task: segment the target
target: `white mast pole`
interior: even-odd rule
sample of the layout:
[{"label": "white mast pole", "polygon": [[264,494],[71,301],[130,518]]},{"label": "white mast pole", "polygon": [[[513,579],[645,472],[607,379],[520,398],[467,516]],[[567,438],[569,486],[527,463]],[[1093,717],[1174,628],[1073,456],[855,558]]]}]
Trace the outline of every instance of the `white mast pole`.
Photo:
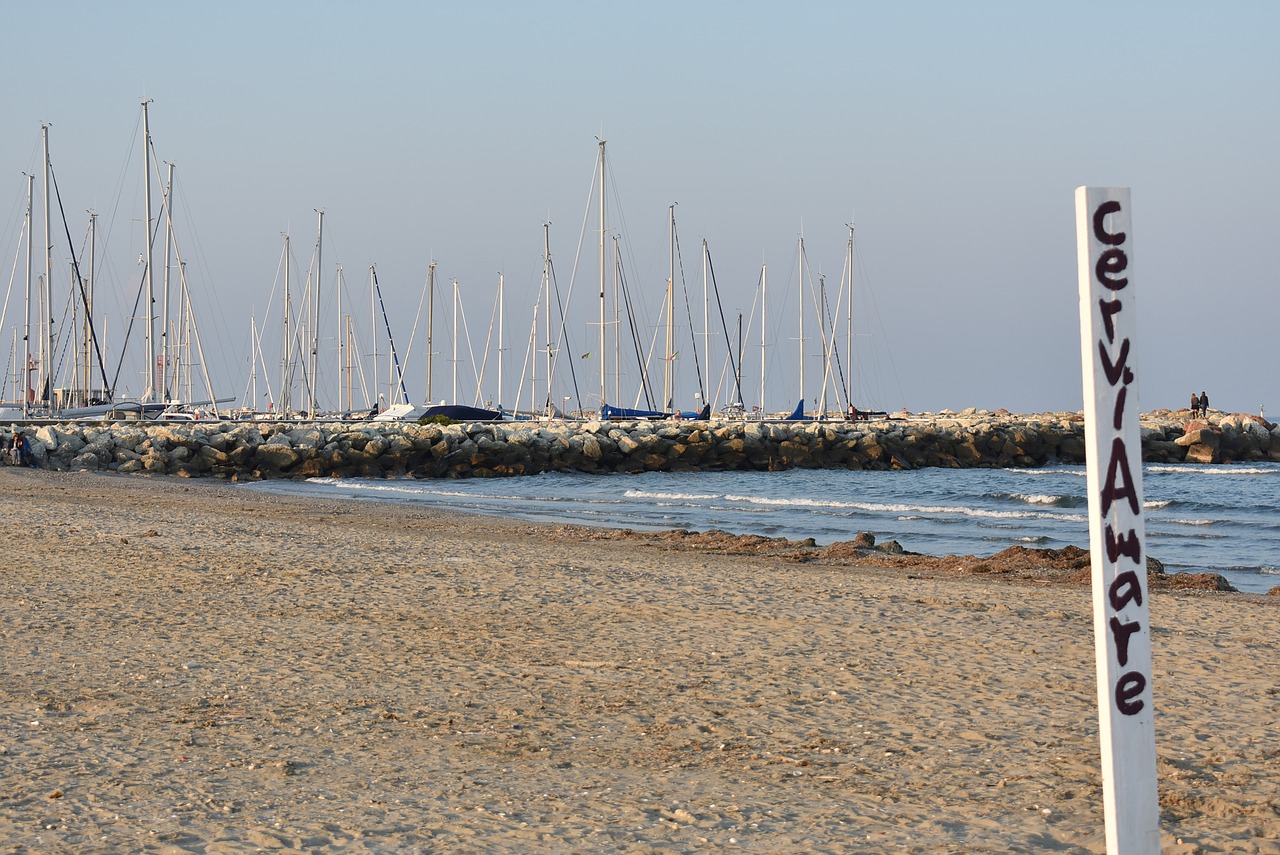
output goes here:
[{"label": "white mast pole", "polygon": [[96,227],[97,213],[90,210],[90,242],[89,275],[86,285],[85,332],[84,353],[85,351],[84,385],[87,405],[93,383],[92,364],[93,349],[92,344],[93,331],[92,326],[92,314],[94,302],[94,293],[96,282]]},{"label": "white mast pole", "polygon": [[827,328],[827,304],[825,288],[825,275],[819,274],[819,328],[821,337],[822,353],[822,384],[819,405],[817,414],[818,418],[826,418],[828,383],[831,371],[831,353],[829,332]]},{"label": "white mast pole", "polygon": [[664,400],[663,409],[672,409],[674,392],[673,386],[674,342],[673,314],[674,302],[675,246],[675,234],[674,203],[669,208],[669,275],[666,294],[666,324],[664,374]]},{"label": "white mast pole", "polygon": [[[342,304],[342,265],[338,264],[334,272],[333,299],[334,319],[338,324],[337,334],[338,348],[333,355],[338,357],[338,414],[351,411],[351,372],[347,363],[349,356],[347,349],[347,331],[351,323],[346,310]],[[343,392],[347,392],[347,405],[344,409],[342,404]],[[343,389],[343,374],[346,370],[347,389]]]},{"label": "white mast pole", "polygon": [[284,297],[283,330],[284,339],[280,398],[277,415],[286,416],[291,406],[291,392],[292,378],[291,374],[292,352],[291,303],[290,282],[291,264],[290,235],[284,234]]},{"label": "white mast pole", "polygon": [[153,251],[150,164],[150,143],[148,109],[149,100],[144,100],[142,104],[143,116],[144,203],[144,216],[146,255],[145,279],[146,283],[146,314],[147,376],[144,400],[153,400],[155,395],[156,357],[154,294],[153,265]]},{"label": "white mast pole", "polygon": [[250,405],[251,413],[256,411],[258,406],[257,369],[258,365],[259,347],[258,338],[256,330],[256,317],[251,314],[251,384],[250,382],[252,404]]},{"label": "white mast pole", "polygon": [[805,348],[804,325],[804,241],[802,235],[799,240],[798,261],[798,269],[799,299],[798,303],[799,313],[799,389],[802,401],[805,394]]},{"label": "white mast pole", "polygon": [[316,272],[311,302],[312,306],[311,317],[312,338],[309,358],[310,362],[309,375],[309,416],[316,418],[317,408],[319,317],[319,304],[321,291],[323,230],[324,210],[316,209],[318,216],[316,260]]},{"label": "white mast pole", "polygon": [[29,418],[31,391],[31,356],[30,352],[32,271],[33,231],[33,175],[27,175],[28,185],[26,219],[27,236],[25,274],[26,279],[24,308],[22,377],[21,386],[23,419]]},{"label": "white mast pole", "polygon": [[378,334],[377,314],[376,291],[374,281],[374,267],[371,263],[369,270],[369,287],[371,311],[371,324],[373,351],[372,367],[373,383],[374,407],[381,411],[377,404],[380,400],[378,371],[379,371]]},{"label": "white mast pole", "polygon": [[348,387],[349,381],[349,372],[347,362],[347,341],[346,334],[347,322],[342,301],[343,281],[343,272],[342,265],[338,264],[335,271],[336,331],[336,340],[337,412],[340,417],[351,410],[351,401]]},{"label": "white mast pole", "polygon": [[428,405],[433,404],[433,391],[432,387],[434,351],[433,342],[434,314],[434,290],[436,263],[433,259],[429,264],[428,275],[428,321],[427,344],[427,373],[426,396]]},{"label": "white mast pole", "polygon": [[622,358],[620,308],[622,304],[621,293],[621,265],[619,243],[619,235],[615,234],[612,237],[613,261],[613,290],[614,304],[613,317],[614,339],[614,400],[622,401],[621,386],[621,372]]},{"label": "white mast pole", "polygon": [[[346,385],[347,413],[354,408],[353,392],[352,347],[352,320],[351,315],[348,311],[344,318],[343,341],[345,352]],[[341,275],[341,267],[338,274]]]},{"label": "white mast pole", "polygon": [[600,304],[599,309],[599,361],[600,405],[607,403],[606,390],[606,336],[605,323],[606,319],[605,292],[605,149],[606,140],[599,140],[599,231],[598,262]]},{"label": "white mast pole", "polygon": [[544,222],[544,261],[543,284],[545,305],[544,322],[544,338],[546,349],[545,357],[546,371],[546,398],[545,408],[548,418],[552,415],[551,405],[552,399],[552,370],[553,364],[551,314],[551,256],[549,246],[549,222]]},{"label": "white mast pole", "polygon": [[[170,365],[173,360],[169,326],[171,313],[169,300],[171,288],[170,279],[173,237],[172,200],[173,178],[175,165],[168,162],[167,188],[164,193],[164,201],[166,220],[166,229],[162,303],[161,330],[161,362],[162,370],[160,374],[162,380],[159,392],[162,400],[168,401],[171,397],[171,390],[169,376]],[[174,383],[176,386],[177,378],[175,373]]]},{"label": "white mast pole", "polygon": [[849,271],[846,340],[846,406],[853,406],[854,382],[854,355],[852,347],[854,315],[853,303],[854,299],[854,267],[855,263],[854,248],[854,226],[852,220],[849,225],[848,252],[848,267]]},{"label": "white mast pole", "polygon": [[[709,326],[709,252],[707,241],[704,237],[702,241],[703,259],[703,275],[704,343],[704,363],[705,367],[704,374],[708,387],[711,386],[711,374],[712,366],[709,343],[710,339]],[[707,393],[711,394],[710,388]]]},{"label": "white mast pole", "polygon": [[766,312],[767,306],[767,265],[762,263],[761,280],[761,342],[760,346],[761,354],[760,399],[760,411],[763,415],[766,411],[765,395],[766,391],[766,379],[767,360],[766,356],[767,338]]},{"label": "white mast pole", "polygon": [[453,278],[453,319],[452,352],[452,395],[451,399],[454,404],[458,402],[457,385],[458,351],[458,325],[459,291],[458,279]]},{"label": "white mast pole", "polygon": [[504,275],[500,271],[498,285],[498,336],[497,387],[496,403],[501,407],[503,391],[503,372],[504,350],[503,343],[504,281]]},{"label": "white mast pole", "polygon": [[52,410],[52,368],[53,338],[52,321],[53,317],[51,284],[52,276],[52,248],[53,242],[50,223],[50,174],[51,170],[48,145],[48,124],[42,125],[44,157],[44,217],[45,239],[45,273],[41,291],[41,311],[40,326],[41,332],[39,369],[37,376],[42,397],[48,407]]}]

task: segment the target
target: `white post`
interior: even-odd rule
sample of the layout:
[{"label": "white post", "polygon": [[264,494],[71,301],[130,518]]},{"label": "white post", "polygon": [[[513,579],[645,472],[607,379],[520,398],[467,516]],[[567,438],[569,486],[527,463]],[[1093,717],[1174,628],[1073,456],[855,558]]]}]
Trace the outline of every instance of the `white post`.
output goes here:
[{"label": "white post", "polygon": [[1110,855],[1160,852],[1149,609],[1147,595],[1141,452],[1135,354],[1136,327],[1129,189],[1080,187],[1076,191],[1081,338],[1095,642],[1101,759],[1107,850]]}]

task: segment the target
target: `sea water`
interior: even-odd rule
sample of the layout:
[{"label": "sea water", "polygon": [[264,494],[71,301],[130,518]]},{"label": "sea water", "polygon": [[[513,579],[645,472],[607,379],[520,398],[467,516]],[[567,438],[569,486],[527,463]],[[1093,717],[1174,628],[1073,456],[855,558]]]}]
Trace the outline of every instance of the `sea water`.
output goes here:
[{"label": "sea water", "polygon": [[[987,557],[1014,544],[1043,549],[1073,545],[1088,549],[1086,478],[1083,466],[1057,466],[1033,469],[923,469],[908,471],[791,470],[779,472],[646,473],[631,475],[549,474],[496,479],[432,480],[312,479],[306,482],[272,481],[248,485],[249,489],[413,503],[542,522],[563,522],[632,529],[725,530],[734,533],[815,539],[819,546],[851,539],[863,530],[873,533],[878,541],[897,540],[906,550],[936,556],[951,554]],[[1241,591],[1264,592],[1280,583],[1280,514],[1276,511],[1280,480],[1280,463],[1239,465],[1150,465],[1143,467],[1147,553],[1161,561],[1168,572],[1217,572]]]}]

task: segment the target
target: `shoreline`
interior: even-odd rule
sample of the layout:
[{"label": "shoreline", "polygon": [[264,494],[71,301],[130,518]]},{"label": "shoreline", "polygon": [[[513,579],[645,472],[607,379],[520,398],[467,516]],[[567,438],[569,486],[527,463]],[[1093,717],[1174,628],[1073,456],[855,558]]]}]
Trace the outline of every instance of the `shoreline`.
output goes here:
[{"label": "shoreline", "polygon": [[[3,469],[0,488],[27,521],[11,528],[0,602],[0,635],[6,679],[0,690],[0,835],[7,851],[278,848],[372,850],[697,851],[710,847],[764,851],[1104,851],[1088,587],[878,565],[833,564],[744,549],[746,542],[675,549],[660,540],[383,503],[287,497],[244,491],[220,482]],[[1277,709],[1280,612],[1262,597],[1217,597],[1152,590],[1162,840],[1165,852],[1225,851],[1235,844],[1280,850],[1280,781],[1272,727]]]},{"label": "shoreline", "polygon": [[[922,550],[917,534],[899,534],[888,521],[863,521],[871,530],[826,530],[811,537],[804,527],[769,525],[770,535],[759,534],[748,519],[690,520],[669,514],[660,520],[602,514],[575,520],[572,500],[567,509],[549,510],[540,499],[551,497],[553,509],[560,499],[577,496],[577,489],[547,488],[546,492],[516,490],[498,507],[481,507],[457,481],[432,481],[430,487],[412,479],[336,479],[315,486],[290,479],[271,479],[244,485],[252,490],[293,496],[342,497],[342,501],[405,502],[427,508],[437,508],[579,530],[583,539],[626,539],[672,549],[715,552],[719,554],[768,554],[796,561],[842,564],[888,565],[909,570],[1084,585],[1091,584],[1090,567],[1087,530],[1081,539],[1045,538],[1007,540],[1008,545],[974,553],[927,543]],[[1272,573],[1168,563],[1164,551],[1148,555],[1148,583],[1151,588],[1280,597],[1280,581]],[[400,493],[402,489],[415,496],[419,489],[442,490],[449,499],[420,502]],[[610,476],[579,473],[561,475],[583,479],[578,485],[590,490],[592,480]],[[687,476],[695,479],[716,477],[701,473]],[[714,493],[724,488],[708,487]]]}]

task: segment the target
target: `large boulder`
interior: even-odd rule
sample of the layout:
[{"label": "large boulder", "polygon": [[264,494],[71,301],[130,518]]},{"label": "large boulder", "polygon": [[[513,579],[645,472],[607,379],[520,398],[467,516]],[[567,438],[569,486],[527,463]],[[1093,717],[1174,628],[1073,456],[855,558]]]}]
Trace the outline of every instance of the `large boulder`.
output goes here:
[{"label": "large boulder", "polygon": [[301,455],[293,448],[283,442],[278,442],[274,440],[262,444],[257,448],[254,459],[258,467],[262,469],[284,472],[296,465],[301,459]]},{"label": "large boulder", "polygon": [[1218,462],[1217,447],[1202,443],[1197,443],[1187,446],[1186,450],[1185,461],[1191,463],[1209,464]]}]

